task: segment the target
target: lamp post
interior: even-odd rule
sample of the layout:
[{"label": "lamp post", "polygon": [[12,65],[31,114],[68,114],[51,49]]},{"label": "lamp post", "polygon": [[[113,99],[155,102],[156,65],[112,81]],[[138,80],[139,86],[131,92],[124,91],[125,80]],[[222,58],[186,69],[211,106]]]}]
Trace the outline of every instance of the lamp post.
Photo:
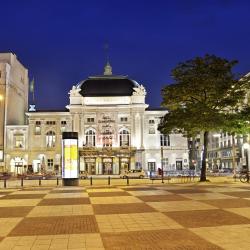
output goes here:
[{"label": "lamp post", "polygon": [[164,176],[163,169],[164,171],[163,166],[163,146],[161,146],[161,175],[162,183],[164,183]]},{"label": "lamp post", "polygon": [[[3,125],[2,132],[2,149],[0,149],[1,151],[1,156],[0,154],[1,158],[0,161],[3,162],[4,166],[3,167],[5,168],[4,160],[5,162],[4,152],[5,136],[5,104],[4,95],[0,94],[0,110],[2,107],[2,127]],[[5,169],[4,170],[5,172]]]}]

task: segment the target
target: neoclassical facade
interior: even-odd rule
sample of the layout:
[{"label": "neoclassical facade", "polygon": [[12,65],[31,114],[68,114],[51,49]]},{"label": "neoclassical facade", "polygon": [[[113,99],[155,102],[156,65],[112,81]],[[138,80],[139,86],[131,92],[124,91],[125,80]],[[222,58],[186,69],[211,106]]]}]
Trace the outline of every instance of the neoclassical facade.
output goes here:
[{"label": "neoclassical facade", "polygon": [[61,155],[62,132],[67,131],[78,132],[79,158],[80,170],[92,175],[119,174],[129,169],[140,169],[156,171],[163,166],[164,170],[180,170],[188,168],[188,152],[187,139],[180,134],[161,135],[157,129],[160,119],[168,111],[161,109],[152,109],[145,103],[146,91],[144,86],[125,76],[113,75],[111,66],[107,63],[103,75],[90,77],[74,86],[69,92],[69,103],[64,111],[34,111],[26,112],[27,122],[21,125],[6,125],[6,133],[5,166],[12,173],[35,172],[53,172],[60,173],[61,167]]}]

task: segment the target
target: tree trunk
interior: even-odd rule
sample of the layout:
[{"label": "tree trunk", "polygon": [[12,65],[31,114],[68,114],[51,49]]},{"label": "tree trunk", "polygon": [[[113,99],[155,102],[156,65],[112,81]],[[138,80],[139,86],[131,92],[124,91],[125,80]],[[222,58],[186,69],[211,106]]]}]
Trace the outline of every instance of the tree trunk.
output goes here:
[{"label": "tree trunk", "polygon": [[204,142],[203,147],[202,162],[201,174],[200,179],[201,182],[206,181],[206,169],[207,161],[206,163],[207,155],[208,140],[208,136],[209,132],[207,131],[205,131],[204,134]]}]

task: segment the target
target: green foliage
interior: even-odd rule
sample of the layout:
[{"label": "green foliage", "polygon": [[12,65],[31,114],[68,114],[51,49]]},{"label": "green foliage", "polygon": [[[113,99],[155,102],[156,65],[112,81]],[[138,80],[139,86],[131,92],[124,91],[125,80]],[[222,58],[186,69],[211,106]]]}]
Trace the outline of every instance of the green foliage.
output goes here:
[{"label": "green foliage", "polygon": [[162,106],[166,107],[169,111],[160,124],[159,128],[163,133],[178,129],[177,130],[185,131],[186,136],[194,135],[202,131],[215,131],[226,127],[225,122],[229,113],[238,113],[243,104],[243,98],[246,94],[246,90],[249,84],[248,77],[244,77],[239,81],[237,76],[232,73],[232,68],[238,61],[230,61],[211,55],[207,55],[203,57],[198,57],[180,64],[172,71],[173,83],[165,87],[162,91],[163,101]]},{"label": "green foliage", "polygon": [[236,65],[237,61],[231,61],[212,55],[206,55],[203,57],[197,57],[191,60],[178,64],[176,68],[172,71],[173,82],[162,90],[163,101],[161,105],[167,108],[169,112],[163,118],[158,128],[164,134],[174,131],[181,132],[190,137],[194,137],[199,133],[204,132],[204,138],[202,166],[200,181],[206,181],[206,165],[208,138],[209,131],[218,131],[223,130],[234,133],[241,131],[246,132],[249,128],[248,123],[250,116],[250,111],[247,105],[243,104],[247,94],[246,90],[249,89],[249,76],[242,77],[240,78],[233,73],[232,68]]}]

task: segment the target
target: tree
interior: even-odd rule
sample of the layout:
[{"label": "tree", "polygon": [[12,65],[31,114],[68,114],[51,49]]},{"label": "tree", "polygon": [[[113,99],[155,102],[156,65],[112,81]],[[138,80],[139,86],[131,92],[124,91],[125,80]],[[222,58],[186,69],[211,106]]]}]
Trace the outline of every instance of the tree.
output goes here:
[{"label": "tree", "polygon": [[169,133],[173,131],[181,132],[188,136],[195,136],[199,133],[203,133],[203,151],[200,181],[206,181],[206,164],[208,140],[208,134],[212,131],[217,131],[226,127],[225,123],[228,115],[232,113],[239,113],[246,91],[248,83],[248,77],[244,77],[240,80],[232,71],[233,66],[237,65],[237,61],[231,61],[212,55],[206,55],[203,57],[198,57],[179,64],[172,71],[173,83],[163,88],[162,93],[163,98],[162,105],[168,109],[168,113],[163,118],[159,126],[159,130],[163,133]]}]

